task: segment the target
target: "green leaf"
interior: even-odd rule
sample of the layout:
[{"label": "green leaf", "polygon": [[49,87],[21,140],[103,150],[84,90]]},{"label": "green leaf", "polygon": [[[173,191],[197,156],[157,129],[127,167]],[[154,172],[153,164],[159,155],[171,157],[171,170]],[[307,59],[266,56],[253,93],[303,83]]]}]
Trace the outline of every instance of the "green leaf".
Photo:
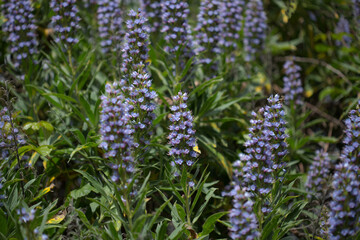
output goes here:
[{"label": "green leaf", "polygon": [[161,72],[160,70],[152,66],[150,66],[151,71],[154,71],[157,75],[161,81],[164,87],[165,85],[166,87],[167,88],[165,89],[170,90],[168,87],[168,85],[169,85],[167,80]]},{"label": "green leaf", "polygon": [[77,213],[80,219],[89,230],[93,230],[93,228],[89,221],[88,220],[86,216],[81,210],[77,209],[74,210],[77,212]]},{"label": "green leaf", "polygon": [[162,222],[158,224],[156,228],[156,232],[155,239],[158,240],[164,240],[166,239],[167,225],[168,227],[167,221],[162,221]]},{"label": "green leaf", "polygon": [[195,215],[195,216],[192,221],[193,224],[197,223],[196,222],[200,217],[202,213],[205,209],[205,208],[207,205],[210,199],[214,196],[215,196],[214,192],[218,189],[215,188],[211,188],[207,193],[205,197],[205,201],[198,210],[196,214]]},{"label": "green leaf", "polygon": [[297,196],[287,196],[278,203],[277,204],[274,208],[274,210],[275,210],[282,206],[287,202],[293,199],[299,197]]},{"label": "green leaf", "polygon": [[175,194],[179,201],[181,201],[182,204],[185,205],[185,202],[183,198],[173,183],[171,179],[167,176],[168,181],[172,189],[174,194]]},{"label": "green leaf", "polygon": [[44,93],[41,95],[50,97],[53,96],[59,98],[63,100],[67,100],[66,101],[75,103],[78,102],[74,99],[66,95],[58,93],[49,92],[45,93]]},{"label": "green leaf", "polygon": [[75,199],[76,199],[86,196],[91,192],[93,191],[94,192],[98,193],[98,191],[88,183],[79,189],[74,190],[70,192],[70,196]]},{"label": "green leaf", "polygon": [[81,151],[82,150],[93,147],[97,147],[98,145],[97,143],[91,142],[89,143],[88,143],[84,145],[77,146],[76,149],[75,149],[71,152],[69,160],[71,160],[75,154]]},{"label": "green leaf", "polygon": [[[10,226],[10,225],[6,216],[4,212],[0,209],[0,233],[4,235],[7,235],[8,231],[8,226]],[[5,239],[7,238],[2,238]]]},{"label": "green leaf", "polygon": [[217,102],[220,100],[221,96],[221,94],[217,92],[218,93],[214,94],[208,98],[205,102],[201,107],[199,111],[196,115],[197,118],[200,118],[211,109],[216,106]]},{"label": "green leaf", "polygon": [[294,203],[293,204],[291,208],[287,213],[287,215],[284,221],[285,223],[288,222],[295,220],[296,220],[301,213],[304,208],[307,204],[308,203],[303,201],[299,201]]},{"label": "green leaf", "polygon": [[340,94],[344,91],[343,90],[338,88],[332,87],[327,87],[321,91],[319,95],[319,100],[322,101],[326,96],[330,95],[332,96]]},{"label": "green leaf", "polygon": [[199,198],[201,194],[205,183],[207,179],[210,174],[211,173],[207,173],[207,174],[203,180],[201,180],[203,177],[206,171],[204,171],[201,177],[199,187],[195,190],[197,190],[196,193],[195,197],[192,203],[192,205],[190,211],[190,212],[194,212],[193,211]]},{"label": "green leaf", "polygon": [[85,99],[81,94],[80,97],[80,102],[87,115],[89,119],[91,124],[95,127],[96,126],[95,117],[95,116],[92,110],[88,101],[89,100],[85,100]]},{"label": "green leaf", "polygon": [[34,150],[37,152],[41,155],[45,157],[49,155],[50,154],[52,150],[52,146],[47,145],[43,145],[38,147]]},{"label": "green leaf", "polygon": [[23,128],[24,130],[28,130],[31,129],[35,131],[36,131],[40,129],[40,124],[37,122],[32,122],[30,123],[26,123]]},{"label": "green leaf", "polygon": [[168,112],[164,112],[166,113],[163,113],[157,116],[157,117],[152,123],[154,126],[160,123],[163,118],[168,114]]},{"label": "green leaf", "polygon": [[40,121],[39,124],[43,127],[50,132],[51,132],[55,129],[54,128],[51,123],[44,121]]},{"label": "green leaf", "polygon": [[245,97],[241,97],[227,101],[222,104],[214,109],[211,110],[211,112],[205,114],[204,116],[212,116],[217,114],[227,109],[232,105],[238,102],[248,101],[250,97],[246,96]]},{"label": "green leaf", "polygon": [[153,228],[152,227],[155,223],[156,221],[159,217],[162,212],[166,206],[167,205],[169,204],[172,198],[172,197],[166,201],[158,208],[157,209],[149,224],[149,228]]},{"label": "green leaf", "polygon": [[193,61],[195,57],[194,55],[193,57],[189,59],[186,63],[185,68],[183,70],[181,74],[180,80],[186,77],[187,76],[190,69],[193,65]]},{"label": "green leaf", "polygon": [[106,228],[106,232],[107,232],[109,236],[108,237],[109,240],[118,240],[122,239],[121,237],[121,233],[120,235],[114,226],[114,223],[113,222],[109,222],[108,224],[108,228]]},{"label": "green leaf", "polygon": [[334,137],[320,136],[312,136],[310,139],[315,142],[333,143],[337,143],[338,141],[338,139]]},{"label": "green leaf", "polygon": [[186,214],[184,208],[180,205],[176,203],[175,205],[179,216],[182,221],[185,222]]},{"label": "green leaf", "polygon": [[144,229],[144,225],[146,221],[149,216],[150,215],[144,214],[140,215],[135,221],[134,224],[134,228],[132,229],[132,233],[139,233]]},{"label": "green leaf", "polygon": [[181,175],[180,182],[183,192],[186,192],[187,190],[187,182],[188,178],[187,180],[188,173],[186,168],[183,168],[182,174]]},{"label": "green leaf", "polygon": [[270,221],[271,222],[267,222],[261,234],[260,240],[266,240],[269,235],[274,231],[279,224],[278,224],[280,217],[278,214],[277,216],[273,216]]},{"label": "green leaf", "polygon": [[185,228],[185,223],[183,223],[177,227],[171,234],[169,237],[170,240],[174,240],[178,239],[184,234]]},{"label": "green leaf", "polygon": [[178,210],[177,206],[176,206],[177,204],[176,203],[172,206],[171,211],[172,222],[175,227],[176,228],[181,225],[181,224],[185,222],[185,221],[184,217],[181,217]]},{"label": "green leaf", "polygon": [[48,205],[44,211],[42,215],[42,220],[41,225],[39,229],[39,234],[42,234],[45,228],[46,223],[48,219],[47,220],[50,210],[52,209],[56,206],[57,202],[57,200],[55,200],[55,201]]},{"label": "green leaf", "polygon": [[220,213],[216,213],[207,218],[205,222],[202,227],[202,231],[199,235],[199,237],[208,235],[209,234],[215,229],[215,224],[220,218],[228,213],[229,212],[218,212]]},{"label": "green leaf", "polygon": [[87,179],[93,186],[102,196],[107,197],[107,195],[101,183],[100,183],[92,176],[88,174],[88,173],[81,170],[75,169],[74,171],[78,172],[79,173]]},{"label": "green leaf", "polygon": [[25,192],[37,179],[35,178],[33,179],[32,179],[25,184],[24,187]]},{"label": "green leaf", "polygon": [[198,86],[193,90],[190,92],[190,96],[192,96],[196,94],[197,93],[201,94],[212,85],[223,81],[223,78],[219,77],[215,77],[217,78],[214,78],[210,80],[204,82]]}]

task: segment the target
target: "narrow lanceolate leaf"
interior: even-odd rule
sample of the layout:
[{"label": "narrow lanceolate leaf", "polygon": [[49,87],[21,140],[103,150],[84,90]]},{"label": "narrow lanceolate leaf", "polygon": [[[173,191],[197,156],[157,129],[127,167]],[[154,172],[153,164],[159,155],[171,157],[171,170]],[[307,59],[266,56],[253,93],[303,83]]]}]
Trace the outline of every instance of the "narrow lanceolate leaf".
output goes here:
[{"label": "narrow lanceolate leaf", "polygon": [[215,225],[218,220],[225,215],[229,213],[227,212],[218,212],[220,213],[216,213],[207,218],[205,222],[202,227],[202,231],[199,235],[199,237],[205,236],[209,234],[215,229]]}]

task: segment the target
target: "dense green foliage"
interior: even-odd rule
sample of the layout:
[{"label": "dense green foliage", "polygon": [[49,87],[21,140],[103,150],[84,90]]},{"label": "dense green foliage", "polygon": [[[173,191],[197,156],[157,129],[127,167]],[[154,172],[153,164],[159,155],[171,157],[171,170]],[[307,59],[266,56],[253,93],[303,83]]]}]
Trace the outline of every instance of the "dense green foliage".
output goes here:
[{"label": "dense green foliage", "polygon": [[[360,21],[356,18],[351,0],[263,0],[267,19],[266,39],[263,50],[246,62],[243,43],[244,33],[241,29],[237,48],[231,53],[226,51],[217,54],[206,52],[218,66],[216,70],[207,64],[199,64],[197,56],[183,56],[180,52],[170,53],[163,50],[167,43],[162,32],[150,33],[148,67],[152,80],[151,90],[157,92],[155,115],[151,126],[134,138],[139,140],[151,127],[152,134],[146,147],[137,149],[134,154],[137,170],[129,183],[112,182],[111,160],[104,157],[104,149],[98,146],[102,140],[100,134],[101,104],[106,84],[120,81],[126,74],[122,71],[120,51],[103,53],[98,32],[97,6],[89,0],[76,0],[80,18],[79,28],[73,30],[80,42],[73,44],[56,43],[51,19],[54,13],[48,0],[32,0],[39,51],[35,60],[27,57],[20,66],[15,67],[7,32],[1,31],[0,48],[0,110],[5,108],[11,120],[0,126],[0,131],[11,135],[16,127],[26,143],[8,146],[9,156],[0,155],[1,188],[0,209],[0,239],[46,239],[45,233],[49,239],[228,239],[231,226],[228,215],[233,206],[232,198],[223,193],[231,191],[234,172],[238,170],[233,165],[245,151],[253,112],[267,105],[267,97],[275,94],[284,95],[284,62],[291,60],[301,67],[300,78],[304,90],[301,103],[284,104],[288,152],[284,158],[286,173],[280,174],[283,179],[274,181],[269,195],[253,200],[260,233],[259,239],[287,239],[328,239],[325,229],[332,189],[332,176],[344,145],[342,141],[346,127],[343,122],[360,99],[360,40]],[[168,152],[173,147],[169,143],[173,98],[179,91],[188,92],[187,106],[193,116],[196,144],[193,150],[199,154],[193,166],[177,168]],[[309,169],[316,156],[317,149],[328,153],[330,158],[329,177],[320,196],[310,191],[306,186]],[[140,7],[139,1],[123,1],[121,3],[124,34],[129,10]],[[190,5],[189,24],[192,29],[196,27],[200,1],[188,1]],[[20,217],[20,209],[35,210],[34,220],[23,222]],[[349,33],[336,28],[341,17],[349,21]],[[266,203],[271,205],[271,212],[265,215],[260,208]],[[8,20],[3,13],[0,18],[2,26]],[[360,232],[352,237],[340,239],[360,239]],[[192,32],[193,38],[196,43],[196,32]],[[228,61],[230,53],[235,61]],[[1,0],[2,6],[8,1]]]}]

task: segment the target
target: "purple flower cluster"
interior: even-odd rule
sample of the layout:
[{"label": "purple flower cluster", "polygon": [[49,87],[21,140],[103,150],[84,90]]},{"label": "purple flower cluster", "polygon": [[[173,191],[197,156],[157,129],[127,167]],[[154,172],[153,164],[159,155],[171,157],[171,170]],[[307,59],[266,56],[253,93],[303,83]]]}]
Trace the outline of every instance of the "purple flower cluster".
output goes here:
[{"label": "purple flower cluster", "polygon": [[317,198],[319,198],[324,199],[326,196],[326,192],[329,188],[330,180],[331,174],[330,176],[331,163],[328,154],[322,151],[317,151],[313,162],[311,166],[310,167],[308,174],[308,179],[306,184],[306,188],[308,192],[314,193]]},{"label": "purple flower cluster", "polygon": [[341,157],[344,163],[345,162],[350,163],[355,165],[360,166],[360,102],[359,100],[357,110],[351,110],[349,114],[349,118],[345,120],[346,129],[344,130],[345,136],[343,142],[345,145],[342,151]]},{"label": "purple flower cluster", "polygon": [[242,28],[243,13],[245,6],[245,0],[223,0],[221,8],[220,13],[222,20],[221,26],[222,36],[220,40],[220,44],[226,53],[231,56],[227,60],[232,62],[235,61],[233,53],[238,47],[238,42],[240,38],[240,32]]},{"label": "purple flower cluster", "polygon": [[151,26],[150,30],[152,31],[150,32],[159,32],[160,30],[162,18],[161,20],[161,0],[142,0],[142,8],[144,9],[146,17],[149,21],[149,23]]},{"label": "purple flower cluster", "polygon": [[14,63],[15,67],[19,67],[24,59],[26,59],[38,52],[37,48],[38,44],[36,37],[36,27],[33,13],[33,9],[30,0],[6,0],[3,7],[5,10],[5,17],[6,21],[3,25],[3,31],[8,34],[8,41],[10,44],[10,51],[14,58]]},{"label": "purple flower cluster", "polygon": [[303,101],[302,100],[303,89],[301,79],[300,77],[301,67],[295,64],[293,60],[289,60],[287,61],[286,61],[283,67],[285,75],[283,79],[284,85],[283,92],[284,90],[285,105],[289,105],[293,102],[294,104],[301,105]]},{"label": "purple flower cluster", "polygon": [[[221,53],[221,49],[219,45],[220,40],[221,36],[221,26],[220,9],[221,5],[220,1],[216,0],[203,0],[201,2],[200,11],[198,15],[198,22],[195,31],[197,32],[196,37],[198,46],[197,50],[197,54],[201,55],[198,62],[209,66],[214,60],[216,58],[217,54]],[[210,66],[216,70],[217,64],[215,63]]]},{"label": "purple flower cluster", "polygon": [[246,61],[250,61],[253,60],[257,52],[261,51],[264,47],[264,44],[266,37],[267,22],[266,24],[267,18],[263,6],[262,0],[250,0],[246,5],[245,17],[244,26],[244,50],[246,55],[245,58]]},{"label": "purple flower cluster", "polygon": [[156,107],[154,100],[157,96],[156,92],[150,90],[152,83],[150,76],[147,70],[147,66],[146,62],[148,58],[148,36],[149,29],[145,24],[147,19],[143,17],[141,10],[137,13],[131,9],[129,16],[130,18],[127,22],[127,31],[125,37],[126,43],[123,50],[123,66],[122,68],[124,75],[120,85],[124,91],[127,98],[131,100],[128,102],[132,105],[131,116],[131,120],[135,128],[137,135],[145,138],[141,141],[147,143],[144,135],[145,130],[148,134],[152,121],[155,117],[154,111]]},{"label": "purple flower cluster", "polygon": [[50,4],[50,8],[54,11],[55,14],[52,18],[52,23],[54,27],[54,31],[56,35],[55,42],[62,42],[70,45],[78,42],[79,41],[76,35],[76,30],[80,28],[79,26],[80,18],[78,15],[78,9],[76,5],[76,0],[51,0]]},{"label": "purple flower cluster", "polygon": [[[240,154],[240,162],[243,163],[241,180],[243,183],[245,188],[256,196],[265,197],[270,192],[272,185],[285,165],[282,161],[283,157],[288,153],[286,140],[287,135],[285,134],[286,126],[285,128],[286,123],[284,119],[285,112],[284,111],[278,95],[268,97],[268,105],[264,108],[259,109],[257,113],[253,112],[252,114],[253,118],[250,122],[251,124],[249,138],[250,138],[245,144],[246,149],[244,154]],[[263,211],[266,212],[270,209],[264,208]]]},{"label": "purple flower cluster", "polygon": [[156,92],[151,90],[150,91],[151,83],[150,75],[146,72],[142,72],[134,71],[131,75],[131,79],[132,83],[130,87],[127,89],[129,93],[130,103],[133,107],[131,114],[132,121],[137,132],[139,133],[143,131],[149,132],[149,128],[151,128],[151,124],[153,120],[156,116],[154,113],[156,106],[154,100],[157,96]]},{"label": "purple flower cluster", "polygon": [[170,117],[171,124],[169,127],[170,132],[168,136],[169,142],[171,146],[169,153],[170,156],[173,156],[175,164],[179,166],[189,166],[189,167],[193,165],[198,155],[193,149],[196,145],[195,131],[193,128],[193,117],[191,111],[188,110],[186,102],[188,98],[187,93],[180,92],[173,97],[173,104],[170,109],[171,109],[172,113]]},{"label": "purple flower cluster", "polygon": [[0,157],[5,160],[9,157],[11,149],[17,148],[21,145],[25,144],[26,140],[25,142],[23,135],[20,134],[18,128],[12,126],[14,125],[13,120],[10,116],[9,114],[8,108],[4,107],[1,111],[0,109]]},{"label": "purple flower cluster", "polygon": [[330,204],[329,231],[331,240],[350,239],[360,230],[360,183],[359,179],[360,173],[359,166],[349,163],[341,163],[336,166],[336,171],[334,175],[334,179],[332,185],[334,189],[332,196],[332,200]]},{"label": "purple flower cluster", "polygon": [[[337,34],[343,33],[348,34],[350,34],[350,30],[349,21],[343,16],[341,16],[335,28],[335,31],[333,31]],[[336,41],[336,45],[339,46],[343,45],[347,47],[348,47],[351,45],[352,39],[350,36],[344,35],[346,36],[343,36],[341,41],[339,40]]]},{"label": "purple flower cluster", "polygon": [[132,110],[132,106],[125,98],[115,82],[113,86],[107,83],[106,88],[106,93],[101,98],[102,101],[101,106],[102,107],[100,119],[100,124],[101,144],[99,145],[105,152],[105,158],[111,158],[116,160],[116,163],[111,166],[114,171],[112,178],[113,181],[118,181],[118,169],[125,169],[126,172],[132,173],[135,169],[132,151],[136,144],[133,140],[134,129],[130,122],[131,118],[130,111]]},{"label": "purple flower cluster", "polygon": [[253,212],[253,204],[254,204],[250,198],[250,194],[246,192],[242,191],[241,187],[239,185],[235,185],[230,195],[234,197],[232,201],[233,207],[230,211],[229,216],[229,220],[231,224],[230,233],[230,238],[235,240],[251,240],[255,239],[260,236],[260,234],[257,229],[258,225],[257,221],[256,216]]},{"label": "purple flower cluster", "polygon": [[[233,197],[233,207],[229,215],[231,224],[230,235],[231,239],[257,239],[260,235],[257,229],[258,225],[256,217],[253,211],[253,203],[252,199],[257,196],[261,198],[266,199],[267,194],[271,191],[272,185],[279,176],[285,165],[282,161],[283,157],[287,154],[287,144],[284,139],[288,136],[285,133],[285,122],[283,118],[285,114],[278,95],[267,98],[269,105],[259,110],[258,113],[253,112],[252,116],[249,139],[245,144],[246,149],[244,154],[240,154],[240,159],[233,164],[233,179],[231,184],[232,190],[224,193],[222,195]],[[261,210],[265,215],[271,211],[268,201],[264,201]]]},{"label": "purple flower cluster", "polygon": [[164,50],[169,53],[172,58],[175,58],[178,52],[181,59],[179,60],[182,64],[185,62],[193,56],[194,56],[193,47],[193,43],[191,35],[191,31],[190,27],[188,23],[188,16],[190,12],[188,2],[181,0],[166,0],[162,2],[162,21],[163,25],[161,31],[165,34],[165,38],[167,45]]},{"label": "purple flower cluster", "polygon": [[97,18],[99,26],[98,29],[101,40],[100,44],[104,53],[113,52],[111,53],[116,53],[121,50],[121,44],[124,34],[122,28],[122,16],[121,18],[122,13],[120,8],[120,4],[118,0],[98,0]]},{"label": "purple flower cluster", "polygon": [[149,28],[146,24],[147,20],[143,15],[143,14],[140,8],[137,13],[133,10],[130,10],[129,15],[128,13],[129,18],[126,22],[126,27],[125,42],[122,55],[123,61],[121,70],[128,77],[133,71],[138,69],[143,70],[146,68],[146,62],[149,58],[148,53],[148,49],[149,41],[148,43],[149,33]]},{"label": "purple flower cluster", "polygon": [[35,209],[32,209],[28,212],[26,208],[20,208],[22,209],[17,209],[17,214],[18,214],[20,218],[20,222],[23,223],[27,223],[34,220],[35,216],[35,211],[36,213]]},{"label": "purple flower cluster", "polygon": [[330,239],[334,240],[341,239],[351,239],[360,229],[360,108],[360,100],[359,102],[358,109],[350,111],[349,118],[345,120],[346,128],[345,132],[345,137],[343,141],[344,145],[341,155],[341,163],[337,164],[332,183],[334,190],[332,196],[332,200],[330,204],[330,211],[329,226]]},{"label": "purple flower cluster", "polygon": [[[20,223],[24,224],[28,224],[33,221],[34,221],[35,217],[35,214],[36,210],[34,209],[29,209],[22,207],[24,208],[18,209],[16,211],[19,217]],[[36,239],[47,240],[50,238],[45,234],[39,234],[39,229],[37,228],[35,228],[33,232],[33,234],[29,234],[33,237],[36,237],[32,239]],[[26,237],[25,239],[27,239]]]}]

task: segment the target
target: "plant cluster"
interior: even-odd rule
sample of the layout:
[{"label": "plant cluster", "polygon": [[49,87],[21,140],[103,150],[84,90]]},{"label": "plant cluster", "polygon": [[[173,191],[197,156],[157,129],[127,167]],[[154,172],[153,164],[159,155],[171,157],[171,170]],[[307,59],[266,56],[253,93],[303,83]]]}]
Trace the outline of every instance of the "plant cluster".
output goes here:
[{"label": "plant cluster", "polygon": [[9,0],[0,2],[2,8],[0,56],[0,239],[36,240],[61,239],[103,239],[108,240],[135,239],[161,239],[312,240],[344,240],[360,238],[360,163],[359,36],[359,2],[354,0],[328,2],[308,0],[299,1],[225,0],[152,0],[130,1],[106,0]]}]

